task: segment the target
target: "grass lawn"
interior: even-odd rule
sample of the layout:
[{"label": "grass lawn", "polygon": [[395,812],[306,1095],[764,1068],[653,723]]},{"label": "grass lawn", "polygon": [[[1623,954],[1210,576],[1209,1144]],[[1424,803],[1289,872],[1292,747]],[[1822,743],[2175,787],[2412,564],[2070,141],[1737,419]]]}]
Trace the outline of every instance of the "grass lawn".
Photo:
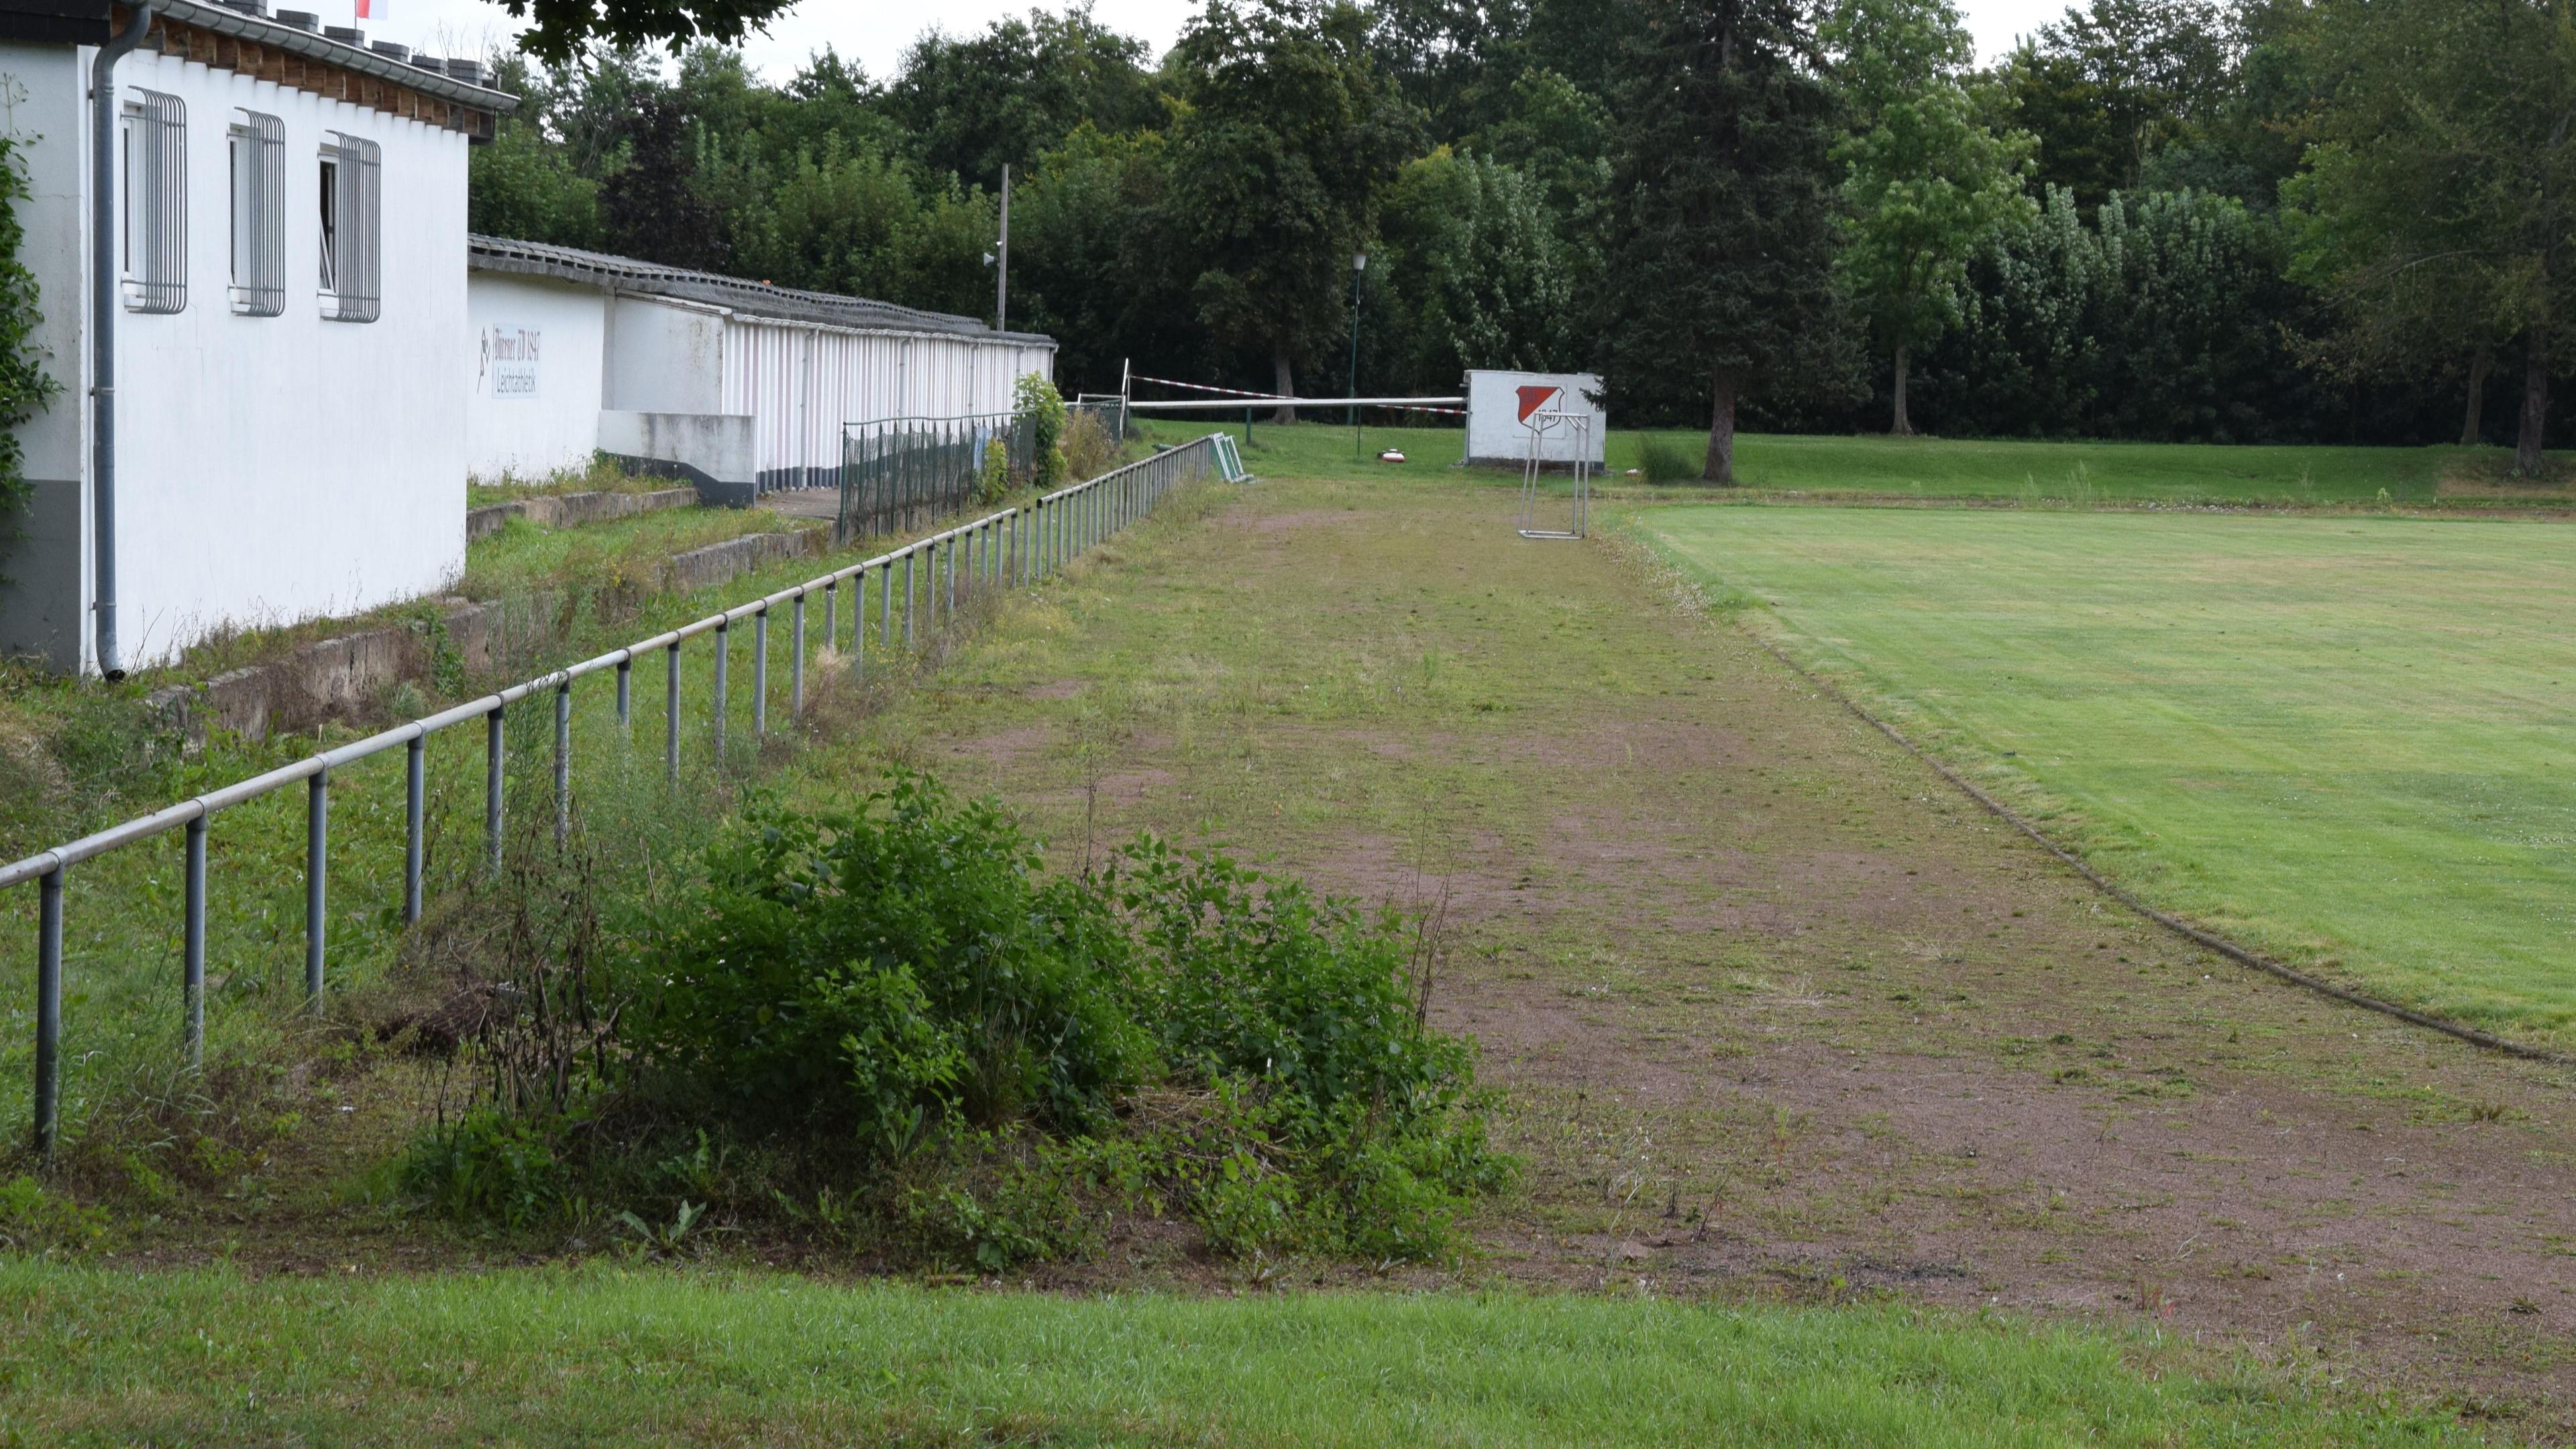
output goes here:
[{"label": "grass lawn", "polygon": [[2558,524],[2309,517],[2161,516],[2129,513],[1707,508],[1641,511],[1635,525],[1703,581],[1767,607],[1794,655],[1852,684],[1911,732],[2037,808],[2113,874],[2164,905],[2386,996],[2522,1038],[2576,1046],[2576,853],[2576,644],[2560,622],[2576,589],[2569,533]]},{"label": "grass lawn", "polygon": [[[1501,1144],[1529,1164],[1458,1266],[1208,1261],[1184,1237],[1108,1229],[1096,1258],[1037,1279],[1073,1293],[835,1281],[773,1272],[764,1239],[719,1217],[694,1242],[711,1262],[487,1271],[485,1263],[599,1255],[606,1236],[492,1239],[366,1194],[427,1111],[422,1064],[329,1058],[342,1036],[283,1042],[296,1000],[301,801],[218,826],[216,1060],[275,1067],[258,1141],[164,1204],[122,1188],[95,1264],[0,1260],[0,1443],[161,1440],[1288,1444],[2439,1442],[2442,1431],[2368,1397],[2550,1433],[2568,1350],[2564,1097],[2492,1057],[2223,970],[2114,915],[1725,628],[1679,602],[1621,541],[1539,546],[1511,536],[1508,478],[1355,462],[1330,436],[1257,428],[1259,487],[1206,489],[987,616],[932,669],[872,653],[867,687],[819,679],[811,738],[750,742],[748,638],[733,641],[734,760],[786,799],[837,806],[898,763],[1002,796],[1068,868],[1144,826],[1366,899],[1451,911],[1435,1019],[1479,1038]],[[73,873],[73,1139],[111,1187],[117,1151],[178,1159],[203,1119],[82,1113],[132,1104],[133,1063],[169,1060],[175,1011],[176,841]],[[703,833],[701,756],[679,798],[658,788],[660,668],[645,665],[629,757],[600,685],[576,698],[575,796],[590,839],[667,858]],[[360,992],[438,980],[395,959],[400,766],[335,778],[334,954]],[[432,751],[433,912],[464,896],[481,815],[478,739]],[[511,817],[545,835],[549,700],[511,717]],[[24,1042],[29,899],[0,925],[0,1049]],[[24,1050],[0,1058],[0,1133],[23,1133]],[[690,743],[703,740],[707,658],[686,661]],[[771,630],[772,725],[784,731],[784,628]],[[704,601],[656,600],[620,637]]]},{"label": "grass lawn", "polygon": [[[2065,502],[2247,503],[2332,506],[2379,503],[2430,505],[2446,477],[2483,480],[2468,496],[2442,498],[2446,506],[2484,502],[2507,449],[2209,445],[1744,434],[1738,440],[1739,493],[1860,494],[1877,497]],[[1368,456],[1392,443],[1409,456],[1402,466],[1356,457],[1350,428],[1317,423],[1284,428],[1256,419],[1246,466],[1302,477],[1381,477],[1453,467],[1460,459],[1464,434],[1457,428],[1367,426],[1361,434]],[[1623,475],[1642,466],[1651,445],[1695,470],[1705,448],[1705,432],[1613,429],[1604,444],[1609,488],[1652,496],[1697,491],[1696,483],[1653,485]],[[1151,420],[1144,426],[1157,441],[1175,441],[1211,430],[1214,422]],[[1238,420],[1227,429],[1242,438]]]},{"label": "grass lawn", "polygon": [[1726,1311],[1645,1299],[1293,1294],[1233,1299],[1136,1295],[1083,1299],[672,1270],[508,1271],[458,1276],[246,1279],[222,1270],[135,1274],[0,1261],[0,1440],[58,1444],[157,1441],[353,1442],[898,1443],[1432,1445],[1976,1445],[2467,1442],[2434,1423],[2331,1410],[2273,1379],[2156,1372],[2147,1342],[1895,1309]]}]

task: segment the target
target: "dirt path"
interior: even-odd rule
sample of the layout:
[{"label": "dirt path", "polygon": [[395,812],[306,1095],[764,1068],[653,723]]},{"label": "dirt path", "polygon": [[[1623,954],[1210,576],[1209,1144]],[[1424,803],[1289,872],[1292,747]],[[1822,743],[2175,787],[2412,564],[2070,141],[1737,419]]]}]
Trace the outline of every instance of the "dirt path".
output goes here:
[{"label": "dirt path", "polygon": [[1617,545],[1532,545],[1509,536],[1506,493],[1451,484],[1401,488],[1268,483],[1213,520],[1153,525],[1149,568],[1100,567],[881,726],[897,750],[1023,803],[1066,858],[1145,827],[1234,849],[1351,894],[1445,907],[1453,941],[1435,1012],[1485,1045],[1484,1076],[1507,1091],[1504,1138],[1531,1163],[1527,1191],[1481,1225],[1497,1270],[1537,1281],[1824,1300],[1888,1289],[1943,1303],[2142,1318],[2460,1405],[2546,1436],[2576,1424],[2576,1084],[2565,1071],[2511,1061],[2310,996],[2193,950],[2114,907],[1730,629],[1682,603]]}]

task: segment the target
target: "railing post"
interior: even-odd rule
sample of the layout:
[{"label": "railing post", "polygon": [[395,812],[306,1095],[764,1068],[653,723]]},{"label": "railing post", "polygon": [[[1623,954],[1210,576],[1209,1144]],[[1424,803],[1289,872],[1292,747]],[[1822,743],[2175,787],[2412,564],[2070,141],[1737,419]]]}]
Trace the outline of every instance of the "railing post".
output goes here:
[{"label": "railing post", "polygon": [[766,721],[768,649],[767,608],[765,604],[754,613],[753,708],[753,721],[756,739],[766,737]]},{"label": "railing post", "polygon": [[957,573],[956,558],[959,542],[956,535],[952,535],[940,552],[940,566],[944,576],[945,608],[944,618],[953,625],[957,601]]},{"label": "railing post", "polygon": [[[807,628],[805,595],[800,592],[795,598],[792,612],[791,719],[801,719],[804,707],[805,656]],[[827,596],[826,618],[829,613]]]},{"label": "railing post", "polygon": [[729,620],[720,620],[714,630],[713,703],[712,748],[719,767],[723,764],[725,754],[728,701],[729,634]]},{"label": "railing post", "polygon": [[681,641],[675,640],[666,647],[666,730],[665,753],[666,779],[676,782],[678,776],[681,710]]},{"label": "railing post", "polygon": [[55,1148],[58,1125],[63,958],[63,897],[64,869],[59,866],[39,877],[40,904],[35,1056],[34,1147],[38,1156],[50,1159]]},{"label": "railing post", "polygon": [[185,834],[183,957],[183,1038],[185,1059],[191,1070],[203,1067],[205,977],[207,819],[201,815],[188,823]]},{"label": "railing post", "polygon": [[497,876],[501,868],[503,853],[504,768],[505,764],[504,735],[505,707],[497,705],[486,714],[487,735],[485,835],[488,869]]},{"label": "railing post", "polygon": [[329,812],[329,771],[326,765],[308,778],[308,809],[305,982],[308,1009],[318,1014],[322,1006],[327,952],[327,880]]},{"label": "railing post", "polygon": [[837,627],[837,579],[826,581],[824,589],[823,626],[821,646],[824,651],[832,651],[835,646]]},{"label": "railing post", "polygon": [[904,552],[904,592],[905,602],[904,625],[904,645],[907,650],[914,648],[916,636],[915,623],[916,599],[914,562],[918,544]]},{"label": "railing post", "polygon": [[555,842],[559,853],[568,845],[571,826],[571,740],[572,682],[568,677],[558,687],[555,700],[554,789],[555,821]]},{"label": "railing post", "polygon": [[890,561],[880,577],[880,640],[881,652],[891,652],[892,647],[894,570]]},{"label": "railing post", "polygon": [[616,705],[617,719],[621,730],[631,735],[631,687],[632,657],[621,660],[616,667]]},{"label": "railing post", "polygon": [[[406,816],[404,921],[407,925],[419,922],[423,912],[423,880],[425,849],[425,763],[426,735],[418,735],[409,741],[406,750]],[[192,823],[192,832],[201,821]]]}]

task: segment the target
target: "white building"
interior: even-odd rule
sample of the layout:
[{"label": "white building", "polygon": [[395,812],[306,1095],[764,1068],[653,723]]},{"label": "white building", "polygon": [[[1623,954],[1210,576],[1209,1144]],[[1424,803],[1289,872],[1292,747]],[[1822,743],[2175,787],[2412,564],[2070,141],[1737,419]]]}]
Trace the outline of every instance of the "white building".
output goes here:
[{"label": "white building", "polygon": [[87,100],[93,58],[136,14],[107,0],[0,0],[0,98],[32,195],[16,204],[45,322],[36,340],[62,390],[49,409],[18,430],[34,498],[18,540],[0,551],[0,654],[39,656],[64,669],[101,667],[100,615],[112,617],[117,667],[159,663],[211,630],[356,611],[443,588],[463,569],[467,388],[453,358],[467,327],[467,150],[514,101],[479,84],[479,66],[412,59],[403,50],[261,17],[259,0],[224,6],[163,0],[112,72],[114,465],[108,481],[114,528],[98,529],[100,483],[93,452],[92,112]]},{"label": "white building", "polygon": [[702,486],[746,500],[756,490],[837,484],[843,423],[910,416],[951,416],[1008,411],[1020,376],[1051,377],[1055,343],[1046,336],[996,331],[977,320],[838,295],[798,290],[552,245],[475,236],[469,246],[468,314],[473,340],[465,355],[470,468],[480,477],[529,476],[582,465],[597,451],[681,465]]}]

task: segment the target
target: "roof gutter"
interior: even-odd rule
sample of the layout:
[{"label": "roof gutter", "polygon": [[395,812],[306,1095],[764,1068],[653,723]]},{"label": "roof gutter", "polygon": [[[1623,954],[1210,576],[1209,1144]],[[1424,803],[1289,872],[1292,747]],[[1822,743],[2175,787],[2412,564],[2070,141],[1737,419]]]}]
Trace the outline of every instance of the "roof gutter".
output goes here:
[{"label": "roof gutter", "polygon": [[132,8],[126,27],[96,51],[91,76],[92,126],[92,501],[95,655],[102,676],[111,682],[123,678],[116,628],[115,345],[119,282],[116,245],[116,132],[118,117],[113,72],[118,60],[142,41],[152,20],[153,4],[140,2]]}]

